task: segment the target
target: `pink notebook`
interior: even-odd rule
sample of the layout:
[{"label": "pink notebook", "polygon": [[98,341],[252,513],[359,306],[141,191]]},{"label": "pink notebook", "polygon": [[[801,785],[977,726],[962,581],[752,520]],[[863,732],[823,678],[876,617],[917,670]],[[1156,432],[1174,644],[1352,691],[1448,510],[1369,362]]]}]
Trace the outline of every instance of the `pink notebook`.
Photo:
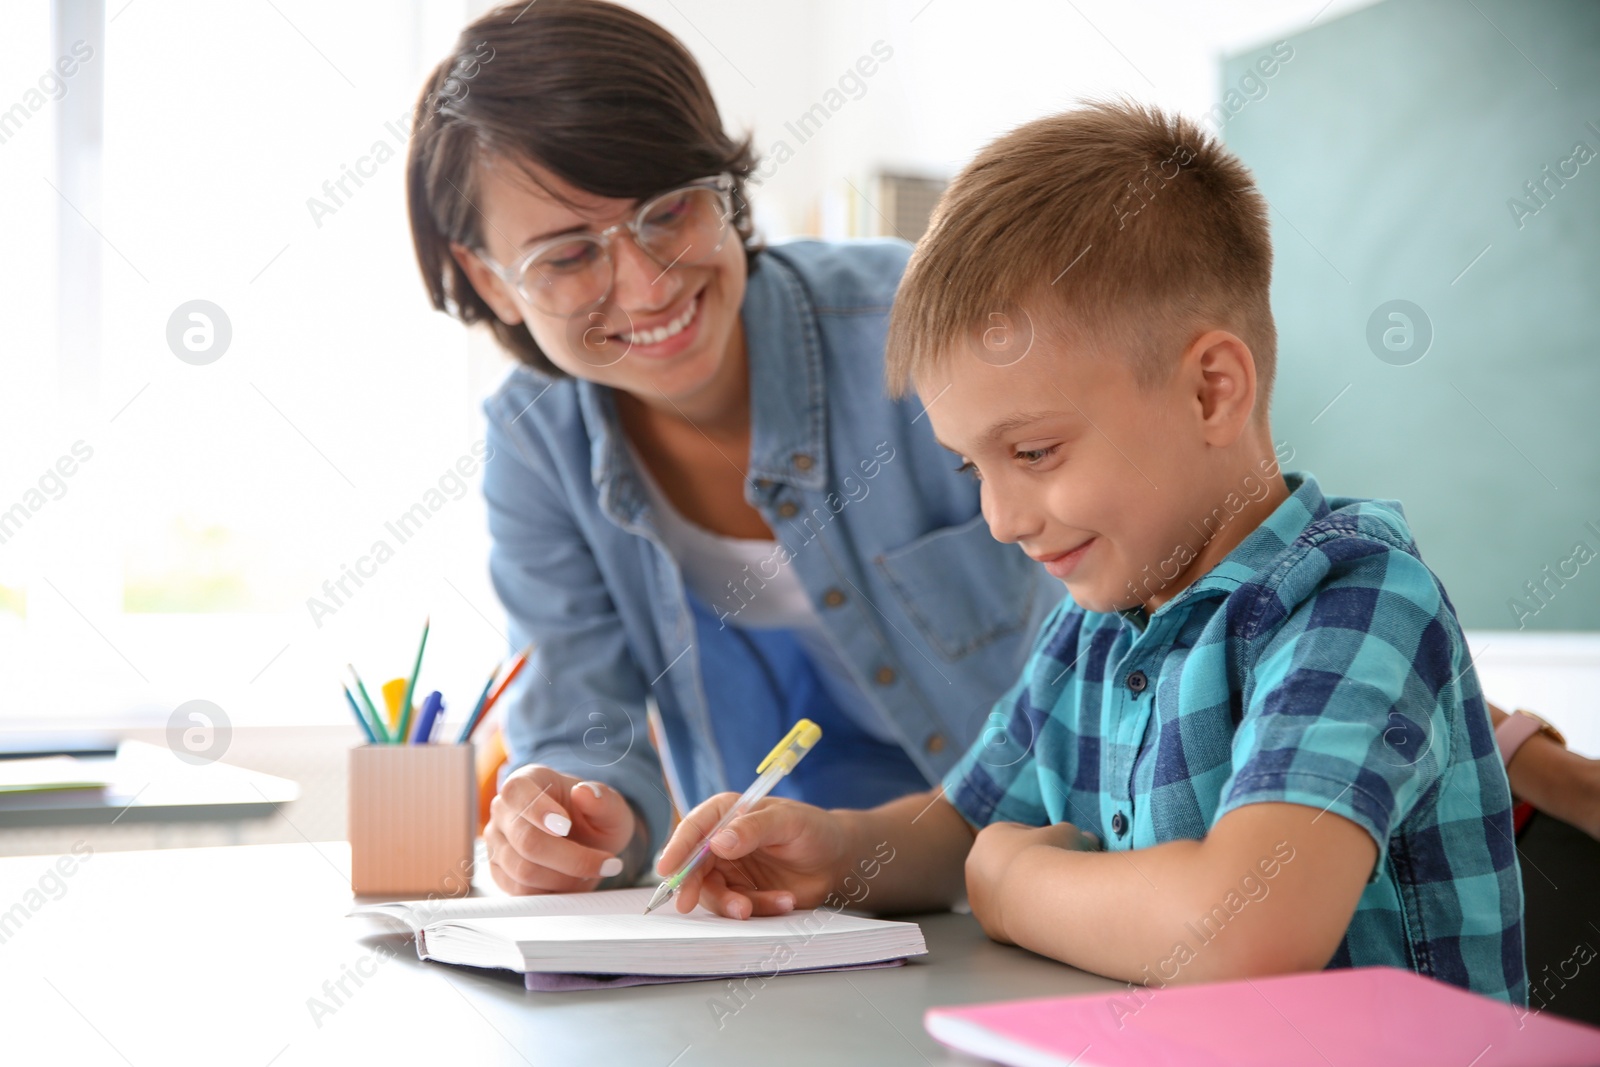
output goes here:
[{"label": "pink notebook", "polygon": [[1406,971],[1381,966],[1162,989],[1138,987],[1115,994],[1033,999],[927,1011],[924,1024],[932,1036],[955,1049],[1016,1067],[1301,1067],[1430,1067],[1562,1067],[1600,1064],[1600,1030],[1547,1014],[1533,1013]]}]

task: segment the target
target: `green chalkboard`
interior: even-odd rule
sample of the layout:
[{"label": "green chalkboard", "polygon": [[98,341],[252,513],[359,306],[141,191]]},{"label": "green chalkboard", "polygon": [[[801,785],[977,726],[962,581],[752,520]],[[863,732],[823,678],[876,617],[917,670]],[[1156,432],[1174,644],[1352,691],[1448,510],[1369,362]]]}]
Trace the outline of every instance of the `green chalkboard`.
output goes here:
[{"label": "green chalkboard", "polygon": [[1464,625],[1475,629],[1600,630],[1600,3],[1490,0],[1389,0],[1224,59],[1222,102],[1207,120],[1252,169],[1272,208],[1276,262],[1273,297],[1279,330],[1279,376],[1271,411],[1275,439],[1295,449],[1289,467],[1312,470],[1328,493],[1401,500],[1425,559],[1442,578]]}]

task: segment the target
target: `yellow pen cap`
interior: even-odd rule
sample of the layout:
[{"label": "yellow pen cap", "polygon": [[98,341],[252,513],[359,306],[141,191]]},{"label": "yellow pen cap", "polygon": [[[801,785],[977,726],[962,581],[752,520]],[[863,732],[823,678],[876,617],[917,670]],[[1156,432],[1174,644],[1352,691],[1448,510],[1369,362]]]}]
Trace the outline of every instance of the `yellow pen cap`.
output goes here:
[{"label": "yellow pen cap", "polygon": [[402,708],[407,682],[406,678],[395,678],[384,683],[381,688],[382,695],[385,700],[388,722],[392,726],[400,721]]},{"label": "yellow pen cap", "polygon": [[757,768],[757,775],[764,773],[777,762],[785,774],[792,770],[795,765],[816,743],[822,735],[821,728],[811,720],[802,717],[791,730],[769,753]]}]

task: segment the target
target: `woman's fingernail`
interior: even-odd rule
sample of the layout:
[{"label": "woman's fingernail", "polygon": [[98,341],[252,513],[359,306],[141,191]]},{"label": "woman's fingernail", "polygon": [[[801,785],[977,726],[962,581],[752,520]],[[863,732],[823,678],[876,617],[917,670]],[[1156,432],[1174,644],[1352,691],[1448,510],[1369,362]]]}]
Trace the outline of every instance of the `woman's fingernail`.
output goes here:
[{"label": "woman's fingernail", "polygon": [[620,873],[623,868],[623,863],[621,859],[617,857],[609,857],[600,865],[599,872],[601,877],[612,877]]},{"label": "woman's fingernail", "polygon": [[545,816],[544,825],[548,831],[557,836],[564,837],[568,835],[572,825],[570,819],[560,814],[552,812]]},{"label": "woman's fingernail", "polygon": [[588,788],[598,800],[603,798],[603,788],[600,783],[587,781],[579,783],[579,786]]},{"label": "woman's fingernail", "polygon": [[780,910],[789,911],[793,909],[795,902],[793,896],[787,893],[781,893],[775,899],[775,903]]},{"label": "woman's fingernail", "polygon": [[712,840],[712,844],[716,847],[724,851],[737,845],[739,839],[731,830],[725,829],[715,836]]}]

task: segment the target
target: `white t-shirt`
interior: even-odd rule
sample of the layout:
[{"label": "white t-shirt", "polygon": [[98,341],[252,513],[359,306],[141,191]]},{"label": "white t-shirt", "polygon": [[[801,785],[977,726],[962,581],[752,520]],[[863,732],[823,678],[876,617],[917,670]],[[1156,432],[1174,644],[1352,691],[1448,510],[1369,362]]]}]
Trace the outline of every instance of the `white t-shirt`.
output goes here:
[{"label": "white t-shirt", "polygon": [[634,464],[652,504],[657,527],[666,548],[678,564],[687,588],[723,622],[749,629],[790,629],[810,658],[829,694],[860,727],[882,742],[899,742],[883,714],[862,690],[839,655],[803,585],[776,540],[726,537],[693,523],[677,511],[634,450]]}]

